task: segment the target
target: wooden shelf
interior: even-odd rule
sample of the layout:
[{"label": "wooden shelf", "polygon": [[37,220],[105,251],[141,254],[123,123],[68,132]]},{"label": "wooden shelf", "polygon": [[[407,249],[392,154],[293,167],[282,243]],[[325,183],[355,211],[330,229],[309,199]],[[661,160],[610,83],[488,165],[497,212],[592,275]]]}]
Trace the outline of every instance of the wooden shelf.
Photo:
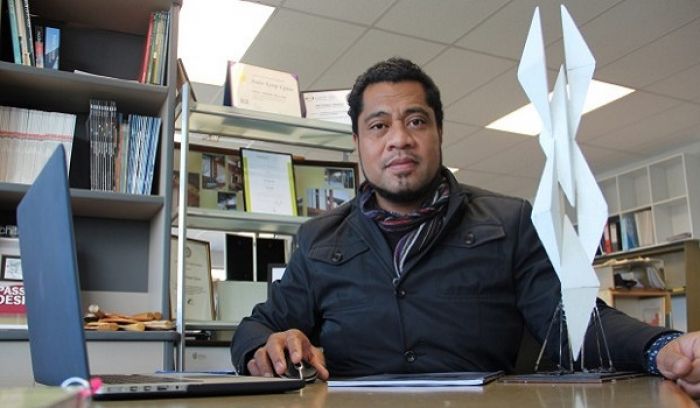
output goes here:
[{"label": "wooden shelf", "polygon": [[168,87],[140,83],[128,80],[38,68],[0,61],[0,88],[4,89],[0,96],[0,104],[67,113],[89,113],[89,98],[102,98],[114,100],[121,112],[129,112],[152,116],[158,116],[168,96]]},{"label": "wooden shelf", "polygon": [[[94,191],[78,189],[70,189],[73,216],[108,218],[130,220],[149,220],[156,216],[162,209],[164,205],[164,199],[160,196],[134,195],[107,191]],[[13,209],[17,206],[28,189],[28,185],[12,183],[0,183],[0,209]]]},{"label": "wooden shelf", "polygon": [[670,296],[671,292],[667,290],[661,289],[630,289],[616,288],[614,289],[610,289],[610,293],[614,296],[619,297],[649,297]]},{"label": "wooden shelf", "polygon": [[686,296],[687,323],[688,331],[700,330],[700,246],[698,240],[692,239],[662,244],[645,248],[636,248],[630,251],[614,253],[596,258],[594,265],[600,265],[611,259],[632,259],[640,257],[646,257],[664,260],[664,278],[667,288],[684,288],[684,292],[671,291],[669,290],[660,295],[658,291],[644,291],[638,294],[637,290],[627,291],[615,289],[615,297],[634,297],[667,296],[670,302],[670,296]]}]

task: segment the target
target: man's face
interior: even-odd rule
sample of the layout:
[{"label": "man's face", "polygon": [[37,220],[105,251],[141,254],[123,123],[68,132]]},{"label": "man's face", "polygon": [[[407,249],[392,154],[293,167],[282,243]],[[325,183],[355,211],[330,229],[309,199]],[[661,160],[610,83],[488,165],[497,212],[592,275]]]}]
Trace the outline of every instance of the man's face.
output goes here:
[{"label": "man's face", "polygon": [[418,204],[438,172],[441,162],[441,132],[437,127],[434,111],[427,103],[424,89],[420,83],[415,81],[405,81],[397,83],[383,82],[368,85],[363,94],[363,108],[358,117],[358,133],[353,135],[365,177],[377,189],[379,204],[385,208],[383,201],[413,207]]}]

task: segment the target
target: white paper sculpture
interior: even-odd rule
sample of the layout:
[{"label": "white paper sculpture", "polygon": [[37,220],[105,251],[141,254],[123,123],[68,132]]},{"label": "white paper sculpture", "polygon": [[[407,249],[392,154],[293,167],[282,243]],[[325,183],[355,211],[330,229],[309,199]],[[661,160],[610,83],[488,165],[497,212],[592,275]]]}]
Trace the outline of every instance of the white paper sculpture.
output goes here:
[{"label": "white paper sculpture", "polygon": [[[566,8],[562,5],[561,10],[565,55],[565,63],[561,66],[550,101],[548,94],[548,84],[539,9],[535,11],[518,71],[518,79],[542,120],[542,131],[538,139],[547,159],[533,206],[532,220],[546,251],[561,282],[562,300],[565,313],[570,347],[575,359],[579,354],[600,285],[592,264],[607,218],[607,204],[575,140],[575,136],[580,120],[588,88],[593,75],[595,61]],[[566,212],[564,199],[568,200],[571,207],[575,209],[578,233]]]}]

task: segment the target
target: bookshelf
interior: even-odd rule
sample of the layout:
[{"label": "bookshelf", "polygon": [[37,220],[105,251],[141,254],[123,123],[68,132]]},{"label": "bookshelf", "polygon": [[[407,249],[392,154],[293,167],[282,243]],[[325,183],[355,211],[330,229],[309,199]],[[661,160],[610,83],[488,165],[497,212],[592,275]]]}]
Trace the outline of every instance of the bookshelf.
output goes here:
[{"label": "bookshelf", "polygon": [[[149,311],[158,311],[169,317],[167,278],[169,273],[172,156],[175,109],[175,92],[177,33],[180,2],[175,0],[29,0],[30,11],[37,22],[47,22],[61,29],[60,70],[44,69],[12,63],[4,51],[0,66],[0,105],[68,113],[77,115],[70,170],[71,201],[73,211],[83,305],[97,303],[104,310],[128,314]],[[89,140],[85,131],[90,98],[115,100],[119,112],[161,117],[162,123],[151,195],[135,195],[89,190]],[[136,337],[130,333],[114,332],[87,337],[100,344],[88,344],[92,360],[104,359],[111,349],[120,349],[127,363],[123,371],[134,371],[134,367],[149,371],[173,367],[172,348],[178,337],[174,332],[145,332]],[[150,12],[168,10],[171,19],[166,76],[171,79],[164,85],[150,85],[137,82],[147,35]],[[16,224],[15,209],[29,186],[15,183],[0,183],[0,224]],[[26,330],[0,330],[0,358],[26,365],[30,362],[19,357],[27,352],[10,353],[13,348],[26,348]],[[141,358],[137,349],[158,350]],[[3,49],[10,44],[8,38],[0,38]],[[76,69],[93,75],[75,73]]]},{"label": "bookshelf", "polygon": [[[608,204],[609,215],[608,226],[614,225],[618,230],[618,244],[596,257],[594,264],[599,265],[611,259],[619,260],[646,257],[661,259],[664,263],[664,278],[667,290],[671,291],[673,303],[685,307],[673,309],[674,317],[686,322],[688,330],[700,330],[700,250],[697,239],[700,234],[700,185],[696,182],[700,171],[700,158],[690,153],[678,153],[662,158],[653,160],[610,176],[599,179],[598,183]],[[641,229],[651,239],[642,245],[622,245],[622,237],[625,229],[632,225],[639,235],[640,223],[643,218]],[[611,239],[615,239],[614,234],[609,232]],[[623,226],[623,218],[627,225]]]},{"label": "bookshelf", "polygon": [[603,244],[604,253],[630,250],[639,247],[648,247],[678,240],[696,237],[700,232],[700,187],[693,180],[700,172],[700,157],[685,153],[679,153],[597,181],[608,204],[609,216],[610,236],[613,243],[607,250]]},{"label": "bookshelf", "polygon": [[[178,113],[179,117],[176,123],[176,129],[181,131],[181,145],[180,166],[185,160],[189,146],[189,134],[213,136],[215,146],[220,146],[233,139],[264,142],[277,146],[282,152],[286,147],[317,149],[341,153],[344,159],[354,150],[350,126],[331,122],[253,111],[232,107],[220,106],[191,102],[188,97],[189,85],[184,85],[181,108]],[[230,210],[222,210],[188,207],[183,202],[174,210],[173,225],[178,227],[179,243],[185,242],[182,238],[187,236],[187,227],[214,231],[268,233],[287,235],[294,235],[300,226],[308,217],[258,213]],[[178,315],[178,331],[182,333],[178,359],[178,368],[182,368],[185,360],[198,365],[191,357],[192,353],[185,355],[184,330],[226,330],[235,329],[235,325],[228,322],[188,322],[181,306]],[[179,191],[187,191],[187,179],[181,176]],[[178,286],[178,304],[184,299],[183,287]],[[179,269],[177,275],[185,273]],[[181,193],[181,198],[187,196]]]},{"label": "bookshelf", "polygon": [[688,331],[700,330],[700,245],[698,240],[692,240],[677,241],[644,248],[639,248],[628,251],[597,257],[593,265],[597,267],[612,259],[619,260],[643,258],[651,258],[663,261],[662,277],[666,283],[665,291],[656,291],[644,292],[642,297],[637,291],[628,292],[613,290],[601,286],[601,292],[609,291],[602,297],[611,304],[617,304],[616,297],[635,298],[650,297],[677,300],[672,310],[669,301],[663,302],[666,313],[673,313],[673,320],[678,320],[684,323]]}]

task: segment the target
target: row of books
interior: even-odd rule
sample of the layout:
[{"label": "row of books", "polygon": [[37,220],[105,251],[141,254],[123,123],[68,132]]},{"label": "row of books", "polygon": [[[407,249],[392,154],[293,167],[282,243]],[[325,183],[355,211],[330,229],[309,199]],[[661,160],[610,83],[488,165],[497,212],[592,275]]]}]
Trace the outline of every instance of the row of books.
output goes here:
[{"label": "row of books", "polygon": [[3,3],[7,3],[7,13],[11,39],[14,63],[42,68],[58,69],[60,42],[60,29],[56,27],[33,25],[30,13],[28,0],[0,0],[0,12],[3,7]]},{"label": "row of books", "polygon": [[113,191],[131,194],[150,194],[151,190],[161,123],[161,118],[134,114],[124,115],[117,112],[116,102],[111,101],[90,100],[90,112],[87,125],[90,142],[90,178],[92,190]]},{"label": "row of books", "polygon": [[611,217],[605,227],[600,247],[603,254],[608,254],[619,251],[625,251],[639,247],[653,245],[655,241],[654,239],[652,215],[651,208],[624,214],[618,217]]},{"label": "row of books", "polygon": [[620,216],[620,226],[622,234],[622,250],[627,250],[639,247],[649,246],[654,244],[653,224],[651,209],[647,209],[636,212],[624,214]]},{"label": "row of books", "polygon": [[169,41],[170,23],[170,16],[168,11],[158,11],[150,14],[147,38],[144,46],[144,50],[139,80],[139,82],[144,83],[160,85],[164,85],[167,53],[167,45]]},{"label": "row of books", "polygon": [[65,148],[68,169],[70,164],[70,158],[75,128],[76,116],[72,114],[36,110],[4,106],[0,106],[0,182],[31,184],[57,146],[61,143]]}]

